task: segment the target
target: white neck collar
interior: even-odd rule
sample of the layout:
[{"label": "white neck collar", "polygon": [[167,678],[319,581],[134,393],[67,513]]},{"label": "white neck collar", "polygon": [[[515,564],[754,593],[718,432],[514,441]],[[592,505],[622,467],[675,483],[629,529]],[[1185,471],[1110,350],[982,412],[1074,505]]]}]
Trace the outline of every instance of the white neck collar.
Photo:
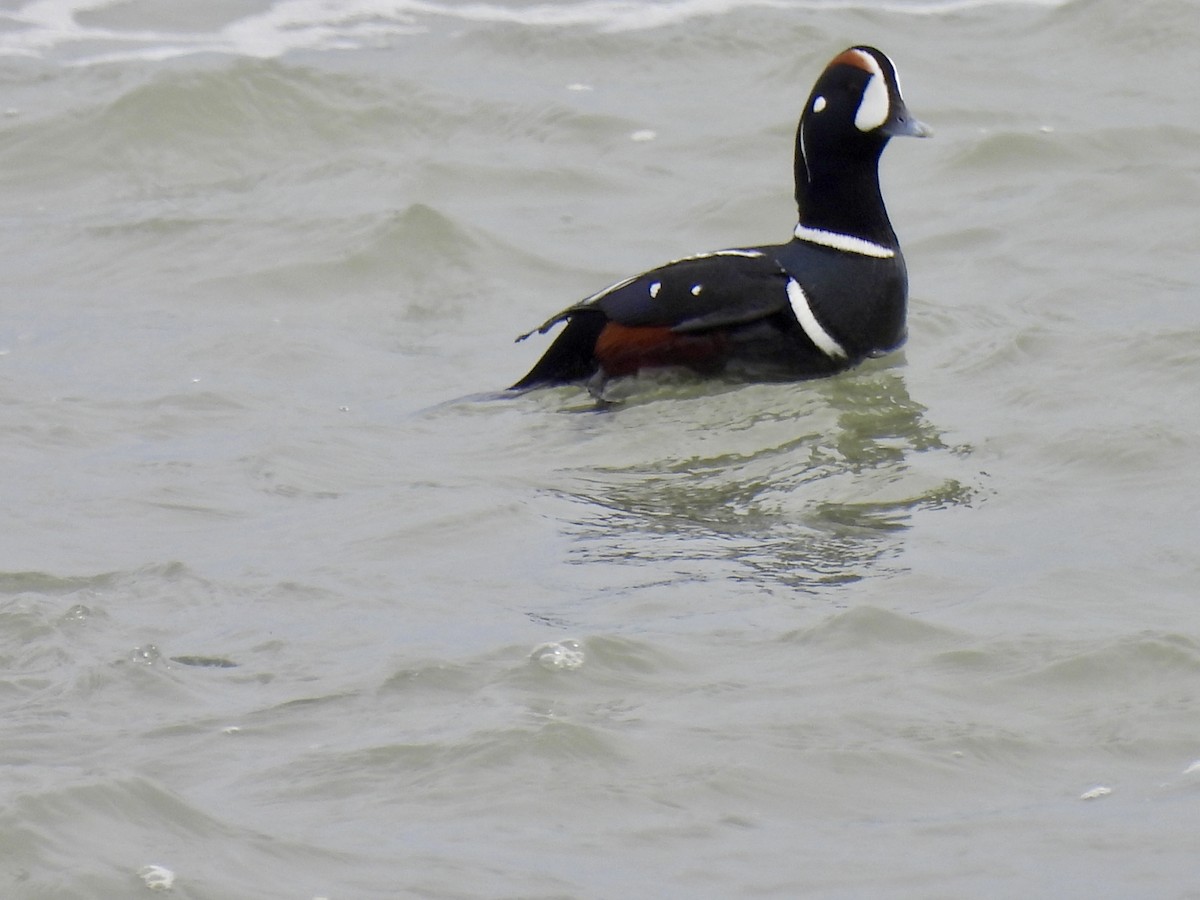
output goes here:
[{"label": "white neck collar", "polygon": [[795,227],[794,235],[797,239],[845,252],[884,259],[895,257],[894,249],[851,235],[809,227],[801,223]]}]

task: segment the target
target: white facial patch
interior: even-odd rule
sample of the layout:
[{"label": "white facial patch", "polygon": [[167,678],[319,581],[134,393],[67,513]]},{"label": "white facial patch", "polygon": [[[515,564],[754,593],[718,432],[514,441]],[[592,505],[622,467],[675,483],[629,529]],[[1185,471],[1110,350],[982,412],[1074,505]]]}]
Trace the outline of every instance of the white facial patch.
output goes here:
[{"label": "white facial patch", "polygon": [[650,283],[649,290],[649,295],[652,299],[656,298],[661,288],[661,282],[656,282]]},{"label": "white facial patch", "polygon": [[882,126],[887,120],[890,114],[890,99],[888,93],[886,77],[878,62],[871,54],[859,49],[848,51],[854,53],[862,62],[862,68],[871,74],[864,91],[855,118],[855,125],[860,131],[868,132]]},{"label": "white facial patch", "polygon": [[696,284],[691,288],[691,292],[693,296],[699,296],[703,290],[703,286],[700,284]]},{"label": "white facial patch", "polygon": [[812,111],[815,113],[820,113],[826,108],[827,102],[824,96],[817,96],[813,102]]},{"label": "white facial patch", "polygon": [[890,101],[885,79],[880,75],[873,74],[869,79],[863,93],[854,121],[855,126],[862,132],[868,132],[880,127],[887,121],[890,113]]},{"label": "white facial patch", "polygon": [[848,358],[847,352],[824,328],[818,321],[802,288],[795,279],[789,279],[786,285],[786,290],[791,308],[804,332],[822,353],[834,360],[844,360]]}]

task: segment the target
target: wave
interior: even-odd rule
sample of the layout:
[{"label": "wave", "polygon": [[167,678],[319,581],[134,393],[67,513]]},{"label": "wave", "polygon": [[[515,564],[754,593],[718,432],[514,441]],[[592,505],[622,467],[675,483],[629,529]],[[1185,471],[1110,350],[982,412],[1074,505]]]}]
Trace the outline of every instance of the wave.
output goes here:
[{"label": "wave", "polygon": [[753,8],[822,12],[864,10],[905,15],[939,15],[992,6],[1063,7],[1077,0],[665,0],[584,0],[550,3],[492,2],[462,3],[421,0],[349,0],[338,5],[311,0],[278,0],[237,18],[222,18],[215,12],[184,0],[131,10],[125,0],[30,0],[12,11],[0,12],[0,56],[48,59],[76,66],[133,60],[158,61],[204,53],[271,59],[292,51],[335,51],[387,46],[396,39],[427,32],[437,21],[450,20],[491,25],[514,24],[529,27],[576,27],[608,32],[656,29],[693,19],[726,15]]}]

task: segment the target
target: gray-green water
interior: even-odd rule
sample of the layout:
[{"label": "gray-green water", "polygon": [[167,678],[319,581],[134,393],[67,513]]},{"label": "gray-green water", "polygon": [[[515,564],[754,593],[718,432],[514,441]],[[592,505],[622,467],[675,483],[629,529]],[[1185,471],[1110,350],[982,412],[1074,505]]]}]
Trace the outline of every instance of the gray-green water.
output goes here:
[{"label": "gray-green water", "polygon": [[[157,865],[179,899],[720,897],[1200,897],[1196,828],[1200,818],[1200,483],[1200,226],[1200,16],[1191,0],[1016,2],[349,3],[48,0],[0,8],[0,500],[0,897],[122,898],[148,895]],[[576,388],[492,401],[547,345],[511,338],[614,279],[693,251],[785,239],[792,225],[791,142],[799,106],[829,56],[858,41],[878,45],[897,61],[911,110],[938,130],[934,141],[893,142],[883,161],[884,191],[909,261],[912,295],[907,350],[834,380],[794,385],[736,385],[660,379],[636,386],[620,409],[598,414]]]}]

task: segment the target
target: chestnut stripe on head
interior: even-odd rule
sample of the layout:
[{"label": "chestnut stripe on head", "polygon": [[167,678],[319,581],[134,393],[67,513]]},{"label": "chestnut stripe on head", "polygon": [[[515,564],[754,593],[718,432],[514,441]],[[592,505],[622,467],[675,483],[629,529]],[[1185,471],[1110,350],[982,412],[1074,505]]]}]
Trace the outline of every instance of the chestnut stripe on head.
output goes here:
[{"label": "chestnut stripe on head", "polygon": [[884,75],[878,63],[871,54],[856,48],[851,48],[841,53],[831,61],[830,65],[845,64],[861,69],[871,75]]},{"label": "chestnut stripe on head", "polygon": [[886,76],[878,61],[869,53],[859,48],[852,48],[843,52],[832,60],[831,65],[841,64],[851,66],[869,74],[853,123],[861,132],[869,132],[878,128],[885,124],[890,116],[891,104]]}]

